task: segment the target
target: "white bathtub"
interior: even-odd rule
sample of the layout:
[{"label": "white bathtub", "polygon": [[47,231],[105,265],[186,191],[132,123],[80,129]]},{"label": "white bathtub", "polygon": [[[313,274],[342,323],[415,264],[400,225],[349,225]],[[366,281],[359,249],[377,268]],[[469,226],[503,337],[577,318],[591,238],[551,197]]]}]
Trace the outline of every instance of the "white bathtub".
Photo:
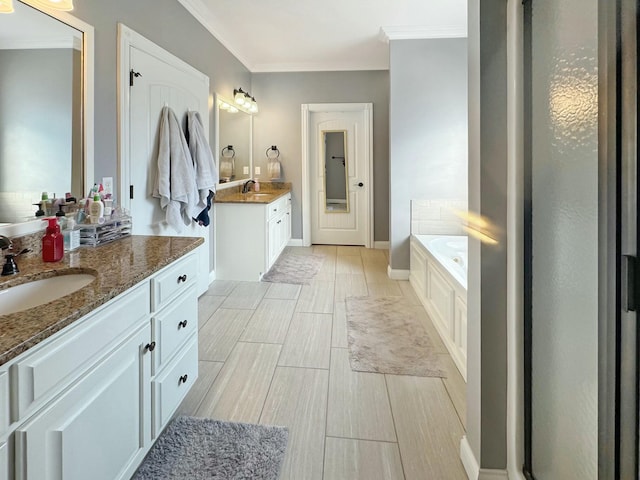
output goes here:
[{"label": "white bathtub", "polygon": [[468,236],[424,235],[416,235],[417,240],[430,252],[461,286],[466,292],[467,286],[468,243]]},{"label": "white bathtub", "polygon": [[466,311],[467,289],[468,240],[467,236],[424,235],[412,235],[410,242],[411,259],[410,272],[410,282],[429,315],[462,375],[466,380],[466,344],[467,316]]}]

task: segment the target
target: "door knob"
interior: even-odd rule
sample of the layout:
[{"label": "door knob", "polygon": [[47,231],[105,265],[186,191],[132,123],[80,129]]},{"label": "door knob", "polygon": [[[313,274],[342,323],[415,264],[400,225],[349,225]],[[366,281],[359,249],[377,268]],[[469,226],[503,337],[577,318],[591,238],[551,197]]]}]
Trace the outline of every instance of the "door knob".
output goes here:
[{"label": "door knob", "polygon": [[363,187],[364,185],[364,183],[362,182],[360,182],[356,185],[359,187]]}]

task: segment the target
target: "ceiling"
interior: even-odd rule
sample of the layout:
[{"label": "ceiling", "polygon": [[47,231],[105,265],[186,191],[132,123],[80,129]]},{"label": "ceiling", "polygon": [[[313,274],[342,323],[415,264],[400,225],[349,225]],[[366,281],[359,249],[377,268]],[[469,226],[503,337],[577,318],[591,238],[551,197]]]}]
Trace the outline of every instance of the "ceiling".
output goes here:
[{"label": "ceiling", "polygon": [[252,72],[321,71],[352,70],[385,70],[389,68],[388,39],[465,37],[467,30],[467,0],[227,0],[179,0],[208,30]]}]

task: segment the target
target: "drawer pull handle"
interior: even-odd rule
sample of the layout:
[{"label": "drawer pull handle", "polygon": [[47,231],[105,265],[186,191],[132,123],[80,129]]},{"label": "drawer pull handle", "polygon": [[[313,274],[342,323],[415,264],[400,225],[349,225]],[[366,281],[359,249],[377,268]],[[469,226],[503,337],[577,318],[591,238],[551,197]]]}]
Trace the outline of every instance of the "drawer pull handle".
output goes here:
[{"label": "drawer pull handle", "polygon": [[155,341],[150,343],[145,346],[145,354],[146,352],[146,351],[150,351],[150,352],[154,350],[156,346],[156,342]]},{"label": "drawer pull handle", "polygon": [[179,377],[179,385],[180,385],[187,382],[188,379],[188,375],[186,374],[182,375],[184,376]]},{"label": "drawer pull handle", "polygon": [[182,275],[177,278],[178,283],[185,282],[187,281],[187,275],[185,274]]},{"label": "drawer pull handle", "polygon": [[281,223],[281,220],[280,220],[276,223],[279,224]]},{"label": "drawer pull handle", "polygon": [[188,322],[187,320],[183,320],[178,323],[178,328],[186,328],[188,324]]},{"label": "drawer pull handle", "polygon": [[274,208],[273,211],[276,212],[277,212],[277,208]]}]

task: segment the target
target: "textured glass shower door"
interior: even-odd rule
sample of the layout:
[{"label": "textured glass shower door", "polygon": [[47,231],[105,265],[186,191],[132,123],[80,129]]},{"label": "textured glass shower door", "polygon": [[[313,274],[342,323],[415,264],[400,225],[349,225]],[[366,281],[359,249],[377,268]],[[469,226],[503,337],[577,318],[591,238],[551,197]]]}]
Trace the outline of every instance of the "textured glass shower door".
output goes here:
[{"label": "textured glass shower door", "polygon": [[598,464],[598,45],[598,0],[534,0],[528,5],[525,23],[530,29],[530,64],[524,68],[530,88],[530,154],[531,221],[531,298],[530,325],[531,343],[530,438],[531,472],[536,480],[585,480],[597,478]]}]

